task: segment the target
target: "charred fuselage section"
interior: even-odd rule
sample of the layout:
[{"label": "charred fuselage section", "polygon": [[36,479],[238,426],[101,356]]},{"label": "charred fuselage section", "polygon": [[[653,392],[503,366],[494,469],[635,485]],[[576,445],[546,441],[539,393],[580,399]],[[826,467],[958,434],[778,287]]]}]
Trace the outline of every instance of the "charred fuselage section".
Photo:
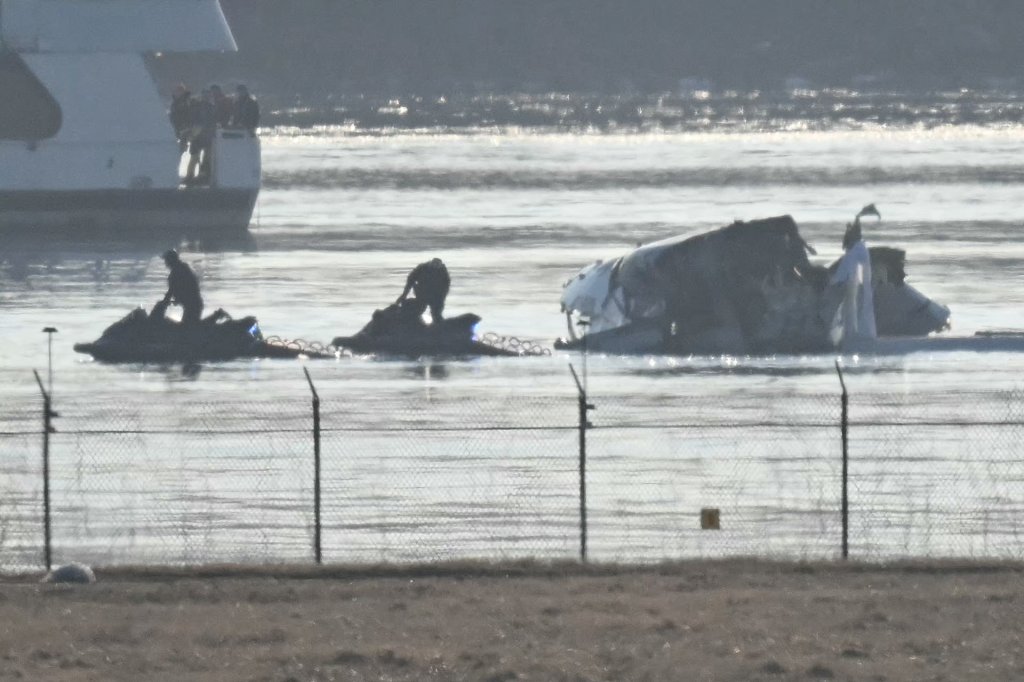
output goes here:
[{"label": "charred fuselage section", "polygon": [[[617,353],[724,354],[730,355],[823,352],[835,347],[834,325],[843,292],[830,284],[831,268],[812,263],[808,254],[813,254],[790,215],[734,224],[696,236],[672,238],[643,246],[616,260],[590,265],[566,284],[561,302],[570,320],[570,338],[559,343],[563,349],[587,344],[588,349]],[[931,301],[905,282],[905,253],[897,248],[870,249],[877,325],[879,336],[925,335],[947,325],[950,310]],[[582,322],[586,333],[577,337],[573,326]]]}]

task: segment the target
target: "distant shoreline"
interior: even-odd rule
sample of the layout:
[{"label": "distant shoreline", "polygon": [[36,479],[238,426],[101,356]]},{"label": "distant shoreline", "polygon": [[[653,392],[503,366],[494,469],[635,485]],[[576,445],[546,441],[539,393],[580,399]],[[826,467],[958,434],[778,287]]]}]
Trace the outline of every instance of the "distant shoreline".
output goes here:
[{"label": "distant shoreline", "polygon": [[860,1],[763,3],[644,0],[622,3],[477,0],[473,2],[398,0],[368,3],[357,0],[306,0],[299,4],[265,0],[223,0],[222,4],[241,51],[233,55],[164,55],[157,70],[162,79],[180,79],[195,83],[245,80],[262,93],[304,101],[326,93],[387,95],[498,92],[589,92],[609,94],[687,90],[695,88],[782,91],[798,87],[917,92],[960,88],[1017,90],[1024,82],[1024,16],[1015,3],[976,4],[959,0],[936,0],[927,4]]}]

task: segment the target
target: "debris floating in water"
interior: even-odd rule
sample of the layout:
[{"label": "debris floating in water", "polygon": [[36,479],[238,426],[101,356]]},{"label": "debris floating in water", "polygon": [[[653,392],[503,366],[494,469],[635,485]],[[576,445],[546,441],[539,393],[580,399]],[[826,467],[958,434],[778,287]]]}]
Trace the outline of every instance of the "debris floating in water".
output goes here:
[{"label": "debris floating in water", "polygon": [[513,336],[503,336],[493,332],[487,332],[478,340],[487,345],[523,356],[551,356],[551,350],[534,341],[523,339]]},{"label": "debris floating in water", "polygon": [[307,341],[303,339],[286,339],[276,336],[269,336],[262,341],[269,347],[279,348],[297,352],[308,357],[323,358],[336,357],[339,351],[336,346],[329,344],[325,344],[315,341]]}]

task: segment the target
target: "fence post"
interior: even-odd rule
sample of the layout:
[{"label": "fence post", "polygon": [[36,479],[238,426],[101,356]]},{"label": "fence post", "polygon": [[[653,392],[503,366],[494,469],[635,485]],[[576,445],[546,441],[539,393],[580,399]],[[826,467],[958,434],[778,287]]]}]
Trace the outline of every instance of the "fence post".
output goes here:
[{"label": "fence post", "polygon": [[841,483],[842,487],[841,512],[842,534],[842,557],[845,561],[848,557],[849,511],[848,486],[848,467],[849,463],[848,450],[848,394],[839,360],[836,358],[835,365],[841,388],[841,418],[842,470]]},{"label": "fence post", "polygon": [[586,471],[586,433],[588,428],[592,426],[588,419],[588,412],[595,409],[594,405],[588,402],[586,390],[575,371],[574,367],[570,364],[570,370],[578,390],[579,470],[580,535],[580,559],[582,563],[587,563],[587,534],[588,530],[587,519]]},{"label": "fence post", "polygon": [[50,393],[45,389],[37,371],[33,370],[38,385],[43,398],[43,446],[42,451],[43,483],[44,560],[47,572],[51,570],[52,564],[51,515],[50,486],[49,446],[49,437],[55,430],[52,425],[52,418],[58,416],[52,409]]},{"label": "fence post", "polygon": [[320,400],[307,367],[303,369],[312,394],[313,428],[314,458],[314,554],[316,564],[320,565],[322,561],[321,528],[321,460],[320,437]]}]

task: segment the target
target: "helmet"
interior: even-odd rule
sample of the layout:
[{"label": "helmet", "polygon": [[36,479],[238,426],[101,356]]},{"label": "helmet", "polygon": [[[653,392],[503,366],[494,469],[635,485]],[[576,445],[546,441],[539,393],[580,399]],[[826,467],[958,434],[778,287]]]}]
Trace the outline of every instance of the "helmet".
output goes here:
[{"label": "helmet", "polygon": [[179,260],[179,256],[178,252],[174,249],[169,249],[163,253],[162,257],[165,262],[175,262]]}]

